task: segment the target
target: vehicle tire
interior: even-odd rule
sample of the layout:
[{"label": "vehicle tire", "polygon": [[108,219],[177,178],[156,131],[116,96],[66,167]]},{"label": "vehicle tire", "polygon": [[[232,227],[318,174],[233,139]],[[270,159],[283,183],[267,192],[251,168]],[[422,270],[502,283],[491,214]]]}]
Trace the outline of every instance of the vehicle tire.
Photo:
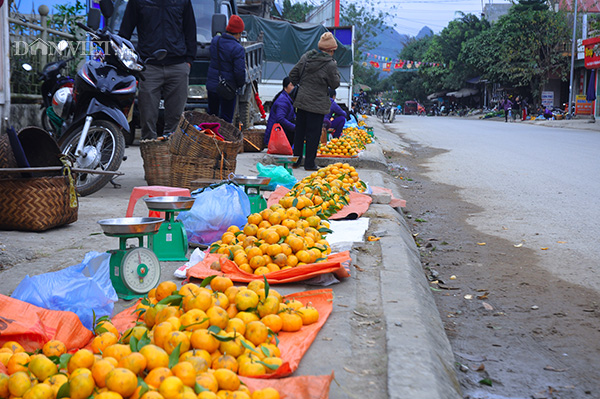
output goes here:
[{"label": "vehicle tire", "polygon": [[241,101],[240,99],[239,104],[239,108],[236,127],[242,124],[242,129],[246,129],[252,127],[254,123],[252,115],[252,107],[250,103],[246,101]]},{"label": "vehicle tire", "polygon": [[[76,157],[74,153],[83,129],[83,125],[78,127],[59,141],[59,145],[63,154],[67,154],[75,161],[73,167],[84,169],[94,169],[110,171],[117,171],[123,159],[125,144],[125,140],[118,126],[110,121],[102,120],[94,120],[90,126],[84,147],[84,151],[88,154],[86,158]],[[96,192],[106,185],[111,179],[112,175],[107,175],[84,173],[76,173],[76,189],[81,196],[86,196]],[[102,138],[102,147],[98,150],[97,146]]]}]

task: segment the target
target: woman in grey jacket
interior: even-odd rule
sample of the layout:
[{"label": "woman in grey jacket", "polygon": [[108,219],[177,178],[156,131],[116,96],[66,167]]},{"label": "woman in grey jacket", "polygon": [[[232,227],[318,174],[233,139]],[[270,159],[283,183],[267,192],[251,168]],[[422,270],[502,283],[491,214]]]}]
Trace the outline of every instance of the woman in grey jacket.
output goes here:
[{"label": "woman in grey jacket", "polygon": [[297,163],[293,166],[297,168],[301,165],[304,143],[306,139],[306,150],[304,166],[305,170],[318,170],[315,160],[321,134],[321,130],[324,116],[329,113],[331,103],[328,94],[328,88],[335,89],[339,86],[340,82],[339,72],[333,55],[337,47],[336,39],[329,31],[321,36],[318,45],[319,50],[311,50],[304,54],[296,65],[290,70],[289,77],[294,85],[300,84],[296,98],[293,105],[297,108],[296,127],[294,142],[293,155],[299,157]]}]

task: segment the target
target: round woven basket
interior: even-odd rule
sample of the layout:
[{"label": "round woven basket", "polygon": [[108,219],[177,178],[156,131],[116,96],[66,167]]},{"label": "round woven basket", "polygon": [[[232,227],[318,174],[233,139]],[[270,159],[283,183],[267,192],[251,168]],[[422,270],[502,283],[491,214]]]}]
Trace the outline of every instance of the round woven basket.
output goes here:
[{"label": "round woven basket", "polygon": [[177,155],[172,155],[171,162],[171,186],[192,189],[198,188],[192,186],[191,182],[197,179],[213,179],[222,180],[227,179],[230,173],[235,173],[236,163],[236,158],[229,160],[222,157],[208,158],[202,158]]},{"label": "round woven basket", "polygon": [[259,130],[255,129],[244,130],[243,133],[244,142],[243,145],[244,152],[258,152],[262,151],[265,147],[264,139],[265,135],[265,130],[263,129]]},{"label": "round woven basket", "polygon": [[145,174],[144,178],[149,186],[170,186],[171,180],[171,159],[172,155],[169,150],[170,145],[170,141],[166,140],[142,140],[140,143],[140,150],[143,161],[144,172]]},{"label": "round woven basket", "polygon": [[[219,158],[223,155],[226,159],[231,159],[236,157],[238,153],[242,151],[243,147],[242,133],[231,124],[217,117],[198,111],[186,111],[182,115],[178,126],[171,138],[172,141],[170,149],[171,153],[176,155],[214,159]],[[225,141],[221,141],[197,129],[194,125],[199,125],[203,123],[218,123],[220,128],[214,133],[218,133]]]}]

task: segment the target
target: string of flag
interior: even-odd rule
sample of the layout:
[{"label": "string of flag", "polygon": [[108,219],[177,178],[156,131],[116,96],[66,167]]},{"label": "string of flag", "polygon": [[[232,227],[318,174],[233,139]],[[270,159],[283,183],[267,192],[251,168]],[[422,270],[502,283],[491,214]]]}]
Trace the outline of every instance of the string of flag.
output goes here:
[{"label": "string of flag", "polygon": [[362,65],[366,67],[366,66],[370,66],[377,69],[381,69],[385,72],[389,72],[393,70],[412,69],[417,69],[424,66],[433,66],[437,67],[441,66],[445,67],[445,64],[438,63],[432,62],[426,62],[410,60],[404,60],[391,57],[380,56],[380,55],[369,53],[367,52],[366,54],[368,58],[374,58],[371,60],[363,61]]}]

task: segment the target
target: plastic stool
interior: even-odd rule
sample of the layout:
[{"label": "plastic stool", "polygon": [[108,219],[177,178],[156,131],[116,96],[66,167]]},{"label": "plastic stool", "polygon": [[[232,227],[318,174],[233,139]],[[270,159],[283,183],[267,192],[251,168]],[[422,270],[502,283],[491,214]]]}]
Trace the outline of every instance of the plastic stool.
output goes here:
[{"label": "plastic stool", "polygon": [[[133,213],[136,204],[138,200],[146,195],[150,197],[169,196],[180,196],[191,197],[190,190],[185,188],[181,188],[164,186],[142,186],[138,187],[134,187],[131,194],[126,214],[126,217],[131,217]],[[165,218],[165,212],[149,211],[149,217],[158,217]]]}]

